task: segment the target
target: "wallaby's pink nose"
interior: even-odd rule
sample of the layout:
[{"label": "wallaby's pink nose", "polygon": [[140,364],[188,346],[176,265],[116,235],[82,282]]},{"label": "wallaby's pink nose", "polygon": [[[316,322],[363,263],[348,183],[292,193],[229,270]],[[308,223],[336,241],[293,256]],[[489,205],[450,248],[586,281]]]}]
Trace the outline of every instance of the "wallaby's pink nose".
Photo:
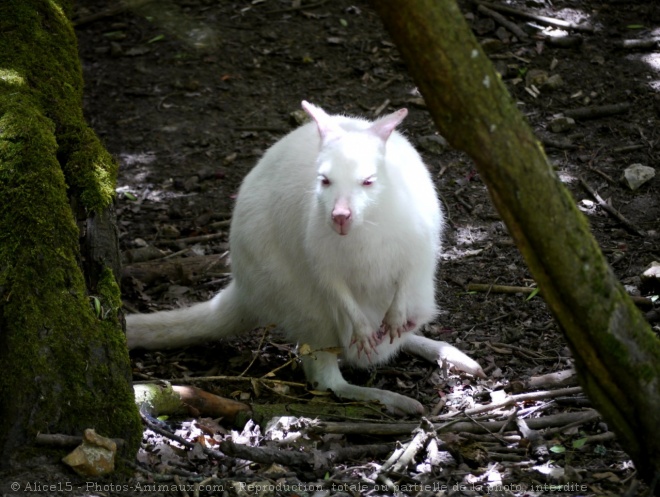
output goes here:
[{"label": "wallaby's pink nose", "polygon": [[347,235],[351,220],[351,210],[345,207],[341,206],[335,206],[331,214],[334,228],[341,235]]}]

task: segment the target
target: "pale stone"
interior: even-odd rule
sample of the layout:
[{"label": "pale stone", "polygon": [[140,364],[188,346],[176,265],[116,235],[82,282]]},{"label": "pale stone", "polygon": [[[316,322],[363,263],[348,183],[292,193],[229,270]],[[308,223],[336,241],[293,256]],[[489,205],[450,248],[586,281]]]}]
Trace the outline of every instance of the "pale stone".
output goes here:
[{"label": "pale stone", "polygon": [[655,176],[655,172],[654,168],[640,164],[633,164],[624,170],[624,180],[631,190],[636,190],[642,185],[650,180]]}]

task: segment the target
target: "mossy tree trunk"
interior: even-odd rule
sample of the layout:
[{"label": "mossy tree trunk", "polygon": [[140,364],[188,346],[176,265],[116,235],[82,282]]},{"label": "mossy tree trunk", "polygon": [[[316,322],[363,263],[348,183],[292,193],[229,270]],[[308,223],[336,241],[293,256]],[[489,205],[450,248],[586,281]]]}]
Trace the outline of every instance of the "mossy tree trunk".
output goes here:
[{"label": "mossy tree trunk", "polygon": [[586,392],[618,435],[621,443],[632,458],[641,476],[650,481],[660,470],[660,343],[618,282],[591,234],[586,220],[576,208],[574,200],[559,180],[533,133],[520,114],[490,62],[477,43],[453,0],[390,0],[372,2],[394,39],[429,108],[439,130],[453,146],[467,152],[475,162],[495,204],[542,291],[544,298],[563,330],[574,355],[577,368]]},{"label": "mossy tree trunk", "polygon": [[120,296],[115,277],[119,272],[118,251],[113,205],[117,166],[84,121],[82,113],[82,76],[75,35],[68,18],[72,8],[70,0],[1,0],[0,5],[0,367],[0,467],[18,463],[28,456],[35,433],[81,434],[85,428],[95,428],[100,435],[125,439],[127,454],[136,449],[142,433],[130,381],[130,365],[121,324]]}]

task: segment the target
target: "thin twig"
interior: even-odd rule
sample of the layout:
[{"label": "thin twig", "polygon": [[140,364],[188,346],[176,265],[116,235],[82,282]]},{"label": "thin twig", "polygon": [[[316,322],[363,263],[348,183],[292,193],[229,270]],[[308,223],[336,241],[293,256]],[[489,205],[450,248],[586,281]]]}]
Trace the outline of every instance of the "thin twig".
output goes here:
[{"label": "thin twig", "polygon": [[[307,428],[311,433],[320,434],[330,434],[386,436],[395,436],[408,435],[419,425],[416,423],[399,422],[395,423],[355,422],[342,422],[320,421]],[[439,432],[464,432],[477,434],[489,432],[496,432],[504,426],[506,430],[516,429],[515,423],[511,420],[503,421],[484,421],[478,426],[472,421],[460,417],[448,422],[434,423],[434,429]],[[564,426],[582,418],[587,413],[591,416],[599,416],[596,410],[590,409],[576,412],[556,414],[526,419],[530,428],[537,430],[557,426]],[[566,394],[567,389],[561,389],[560,394]],[[546,392],[541,392],[538,398],[542,398]],[[457,416],[462,415],[458,411]]]},{"label": "thin twig", "polygon": [[598,205],[624,225],[629,231],[638,236],[645,237],[646,233],[639,229],[613,207],[602,199],[598,193],[586,182],[583,177],[579,177],[580,182],[584,189],[597,201]]},{"label": "thin twig", "polygon": [[[269,331],[273,327],[266,327],[263,331],[259,344],[256,350],[260,351],[263,344],[265,340],[265,338]],[[252,360],[244,370],[238,375],[243,377],[252,366],[259,356],[259,353],[255,354]]]},{"label": "thin twig", "polygon": [[162,239],[157,241],[158,244],[171,246],[172,245],[176,246],[182,244],[192,244],[210,241],[222,238],[227,236],[227,234],[223,232],[219,233],[212,233],[210,234],[169,240]]},{"label": "thin twig", "polygon": [[[467,291],[476,292],[498,293],[511,294],[531,294],[538,289],[535,287],[526,287],[476,283],[471,283],[467,285]],[[638,306],[644,308],[653,307],[653,301],[647,298],[639,296],[629,295],[629,298]],[[511,313],[498,317],[485,322],[487,324],[506,317]],[[645,236],[644,234],[636,233],[641,236]],[[542,295],[542,291],[539,291],[539,295]],[[611,208],[608,203],[606,205]]]},{"label": "thin twig", "polygon": [[157,379],[134,382],[138,384],[143,384],[160,383],[164,381],[174,384],[189,384],[206,381],[242,382],[249,382],[258,381],[268,383],[306,388],[306,384],[302,383],[266,378],[260,378],[241,376],[205,376],[203,377],[173,378],[165,380],[161,379]]},{"label": "thin twig", "polygon": [[616,181],[607,174],[599,169],[593,166],[589,166],[589,170],[601,176],[602,177],[611,184],[616,184]]}]

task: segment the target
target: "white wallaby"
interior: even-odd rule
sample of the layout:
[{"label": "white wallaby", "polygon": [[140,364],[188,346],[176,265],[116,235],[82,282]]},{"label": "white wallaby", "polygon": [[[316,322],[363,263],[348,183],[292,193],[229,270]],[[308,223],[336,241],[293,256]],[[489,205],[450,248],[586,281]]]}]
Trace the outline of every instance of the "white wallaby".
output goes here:
[{"label": "white wallaby", "polygon": [[314,120],[287,135],[270,148],[242,182],[233,214],[230,236],[232,282],[211,300],[180,310],[127,316],[127,337],[129,348],[159,349],[176,347],[218,339],[273,323],[284,329],[292,341],[312,347],[313,353],[302,357],[307,380],[317,389],[329,389],[343,399],[378,401],[394,413],[423,413],[421,403],[397,393],[349,384],[340,373],[338,361],[361,367],[389,361],[400,349],[434,362],[447,362],[473,375],[484,376],[479,364],[449,344],[422,337],[415,331],[435,316],[434,282],[444,218],[430,174],[412,145],[395,129],[408,114],[405,108],[372,122],[357,118],[329,115],[320,108],[303,101],[302,106]]}]

